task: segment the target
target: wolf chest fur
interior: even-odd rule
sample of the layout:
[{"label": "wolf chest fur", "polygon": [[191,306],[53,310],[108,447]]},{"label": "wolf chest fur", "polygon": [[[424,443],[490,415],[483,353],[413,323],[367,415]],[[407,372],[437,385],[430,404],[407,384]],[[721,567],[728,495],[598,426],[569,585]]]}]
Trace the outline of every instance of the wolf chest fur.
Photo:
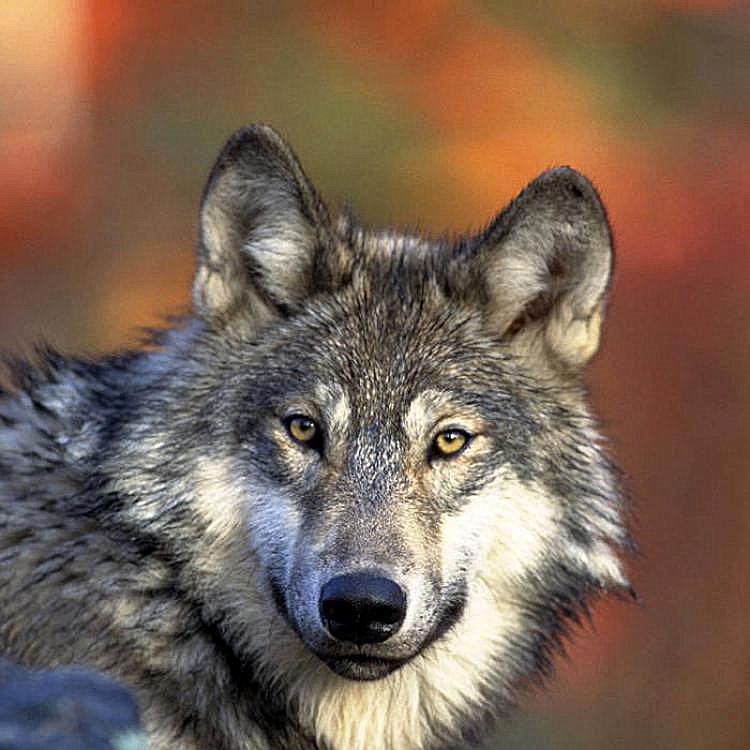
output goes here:
[{"label": "wolf chest fur", "polygon": [[552,169],[538,177],[481,232],[450,242],[365,229],[349,216],[332,217],[284,141],[269,127],[255,126],[237,132],[222,150],[202,195],[192,314],[159,335],[154,347],[91,361],[44,351],[34,364],[15,362],[0,401],[0,652],[27,665],[82,664],[105,671],[135,691],[154,750],[304,750],[421,750],[462,747],[484,737],[523,685],[546,672],[568,624],[596,594],[629,589],[618,554],[629,545],[616,473],[606,457],[583,391],[583,369],[597,349],[612,265],[611,237],[604,207],[589,181],[571,168]]}]

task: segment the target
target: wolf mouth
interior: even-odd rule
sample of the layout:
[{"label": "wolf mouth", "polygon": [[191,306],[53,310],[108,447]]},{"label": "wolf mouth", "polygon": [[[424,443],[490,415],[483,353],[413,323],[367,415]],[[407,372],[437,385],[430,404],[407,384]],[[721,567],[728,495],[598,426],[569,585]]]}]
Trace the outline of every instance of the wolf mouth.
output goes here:
[{"label": "wolf mouth", "polygon": [[337,675],[355,681],[371,681],[381,679],[402,667],[446,634],[461,618],[465,609],[468,596],[465,581],[455,587],[444,599],[441,613],[432,627],[413,651],[405,656],[379,656],[360,653],[344,653],[324,650],[313,645],[290,612],[284,590],[274,578],[269,575],[268,584],[276,609],[312,653]]}]

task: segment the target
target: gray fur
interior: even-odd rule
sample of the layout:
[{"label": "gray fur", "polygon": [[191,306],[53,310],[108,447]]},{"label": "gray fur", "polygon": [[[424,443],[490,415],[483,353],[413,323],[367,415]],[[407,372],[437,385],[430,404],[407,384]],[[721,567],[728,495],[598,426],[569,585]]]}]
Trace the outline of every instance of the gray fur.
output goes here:
[{"label": "gray fur", "polygon": [[[628,546],[617,480],[585,401],[581,370],[596,349],[612,258],[608,219],[588,180],[567,167],[541,175],[481,234],[450,243],[369,231],[344,218],[332,221],[288,146],[269,127],[257,126],[237,132],[222,152],[203,193],[193,316],[159,336],[159,348],[88,362],[43,352],[37,365],[14,364],[12,387],[0,397],[0,650],[28,665],[79,664],[98,668],[127,683],[139,698],[153,748],[391,750],[454,748],[481,736],[510,705],[518,686],[545,673],[567,625],[599,592],[628,590],[617,551]],[[371,570],[395,580],[407,593],[407,615],[398,633],[383,643],[353,647],[333,639],[319,621],[319,588],[334,575]],[[318,422],[323,439],[314,449],[291,441],[283,420],[302,413]],[[439,458],[431,447],[437,431],[459,427],[474,437],[455,459]]]}]

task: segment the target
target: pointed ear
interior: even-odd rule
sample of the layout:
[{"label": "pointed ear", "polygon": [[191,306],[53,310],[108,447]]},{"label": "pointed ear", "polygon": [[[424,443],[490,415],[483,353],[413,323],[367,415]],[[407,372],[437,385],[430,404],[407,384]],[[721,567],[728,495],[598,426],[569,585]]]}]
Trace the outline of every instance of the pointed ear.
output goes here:
[{"label": "pointed ear", "polygon": [[212,325],[221,325],[241,313],[256,319],[292,312],[315,288],[321,250],[331,242],[328,215],[324,205],[304,174],[292,150],[274,130],[267,126],[256,125],[238,131],[230,138],[217,159],[204,190],[200,212],[197,270],[193,290],[193,302],[197,314]]},{"label": "pointed ear", "polygon": [[611,235],[605,209],[594,187],[582,174],[563,166],[544,173],[530,184],[499,216],[477,241],[478,254],[475,259],[486,293],[490,323],[495,330],[519,346],[541,348],[557,368],[570,371],[584,367],[598,347],[606,294],[609,285],[613,260]]}]

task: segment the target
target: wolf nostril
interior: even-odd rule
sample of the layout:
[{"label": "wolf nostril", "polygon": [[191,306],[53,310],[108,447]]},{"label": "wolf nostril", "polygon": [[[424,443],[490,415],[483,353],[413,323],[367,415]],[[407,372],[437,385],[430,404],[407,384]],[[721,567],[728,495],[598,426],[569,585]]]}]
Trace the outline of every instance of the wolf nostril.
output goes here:
[{"label": "wolf nostril", "polygon": [[359,644],[376,643],[384,642],[398,631],[406,613],[406,595],[398,584],[391,580],[383,577],[360,573],[334,577],[323,586],[320,596],[319,607],[322,621],[329,632],[337,640]]}]

